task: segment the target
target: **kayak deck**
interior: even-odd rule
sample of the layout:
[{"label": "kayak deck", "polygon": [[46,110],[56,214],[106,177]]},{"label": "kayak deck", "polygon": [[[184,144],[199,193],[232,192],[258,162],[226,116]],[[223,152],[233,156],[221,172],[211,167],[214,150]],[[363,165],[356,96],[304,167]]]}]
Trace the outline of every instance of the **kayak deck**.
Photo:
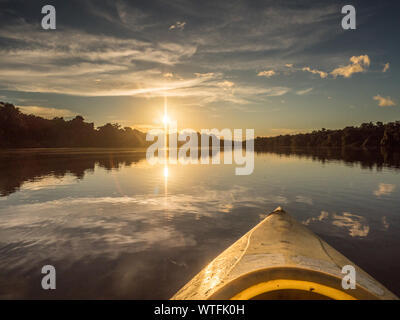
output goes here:
[{"label": "kayak deck", "polygon": [[[255,227],[217,257],[171,298],[176,300],[187,299],[225,299],[328,299],[342,300],[361,299],[398,299],[395,295],[357,266],[293,218],[281,208],[277,208]],[[341,271],[346,264],[354,267],[356,272],[356,289],[342,289],[342,280],[345,275]]]}]

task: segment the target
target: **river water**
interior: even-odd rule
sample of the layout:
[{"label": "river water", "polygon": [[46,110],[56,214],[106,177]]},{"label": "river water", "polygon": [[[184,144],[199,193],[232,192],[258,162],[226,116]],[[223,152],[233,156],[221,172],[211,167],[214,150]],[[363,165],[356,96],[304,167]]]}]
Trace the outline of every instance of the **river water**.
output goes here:
[{"label": "river water", "polygon": [[[0,152],[0,298],[151,299],[168,299],[217,255],[259,222],[277,206],[281,206],[293,216],[395,293],[400,295],[400,162],[398,156],[382,153],[375,153],[327,151],[321,154],[311,154],[304,151],[275,151],[255,153],[254,173],[248,176],[235,176],[235,165],[212,165],[190,164],[150,165],[145,158],[145,149],[36,149],[32,150],[9,150]],[[42,290],[41,285],[41,267],[50,264],[56,268],[57,282],[56,290]]]}]

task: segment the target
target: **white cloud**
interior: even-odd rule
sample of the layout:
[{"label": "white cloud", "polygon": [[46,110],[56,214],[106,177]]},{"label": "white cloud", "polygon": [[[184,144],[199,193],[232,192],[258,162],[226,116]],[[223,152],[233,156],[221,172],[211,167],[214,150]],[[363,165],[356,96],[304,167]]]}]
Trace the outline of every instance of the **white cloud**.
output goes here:
[{"label": "white cloud", "polygon": [[[213,80],[209,81],[206,81],[197,86],[194,86],[190,88],[180,88],[166,93],[166,96],[170,94],[174,96],[185,97],[196,97],[197,101],[196,102],[197,105],[202,105],[213,102],[222,101],[238,104],[248,104],[255,101],[265,101],[265,97],[277,96],[281,96],[287,93],[291,89],[284,87],[271,87],[267,88],[263,87],[257,87],[245,85],[236,85],[229,81],[218,81]],[[221,90],[222,87],[225,90]]]},{"label": "white cloud", "polygon": [[391,97],[383,97],[378,94],[372,98],[380,103],[377,104],[381,107],[394,106],[396,106],[395,100],[394,102]]},{"label": "white cloud", "polygon": [[390,66],[390,64],[388,63],[386,63],[383,68],[382,72],[384,73],[389,70]]},{"label": "white cloud", "polygon": [[193,74],[197,77],[201,77],[210,78],[214,77],[215,74],[211,72],[209,73],[195,73]]},{"label": "white cloud", "polygon": [[331,73],[335,78],[338,76],[343,76],[344,78],[348,78],[352,76],[352,74],[357,73],[365,72],[366,70],[370,65],[370,59],[368,55],[362,55],[358,56],[352,56],[350,59],[350,64],[346,66],[335,68]]},{"label": "white cloud", "polygon": [[182,22],[178,21],[177,22],[169,27],[169,31],[170,30],[178,29],[183,30],[186,24],[186,22]]},{"label": "white cloud", "polygon": [[[349,59],[351,63],[348,65],[339,67],[330,72],[330,73],[335,79],[339,76],[343,76],[344,78],[348,78],[352,76],[352,74],[357,73],[365,72],[369,67],[371,62],[368,55],[362,55],[358,56],[353,56]],[[328,78],[329,73],[321,70],[313,69],[307,66],[300,70],[309,72],[313,74],[318,74],[322,78]],[[386,64],[383,73],[389,68],[389,64]],[[288,67],[293,65],[285,65]]]},{"label": "white cloud", "polygon": [[219,82],[216,84],[220,87],[226,88],[230,88],[234,86],[235,84],[232,82],[227,80],[223,80],[225,81]]},{"label": "white cloud", "polygon": [[303,67],[302,70],[305,71],[309,72],[313,74],[318,74],[321,78],[325,78],[329,75],[326,72],[317,70],[316,69],[312,69],[309,67]]},{"label": "white cloud", "polygon": [[349,235],[353,237],[365,237],[369,234],[370,228],[365,218],[361,216],[348,212],[344,212],[341,214],[335,214],[337,213],[330,214],[326,211],[321,211],[321,214],[317,217],[313,217],[309,218],[302,223],[308,225],[311,223],[319,223],[323,222],[326,223],[330,223],[335,226],[342,228],[348,229]]},{"label": "white cloud", "polygon": [[20,110],[22,112],[27,114],[31,114],[45,118],[49,119],[53,119],[55,117],[72,117],[76,115],[77,114],[67,109],[63,109],[51,108],[39,106],[17,106]]},{"label": "white cloud", "polygon": [[389,195],[393,193],[396,187],[397,186],[393,184],[389,184],[381,183],[378,185],[378,189],[373,192],[374,195],[378,197],[380,197],[383,195]]},{"label": "white cloud", "polygon": [[[128,33],[117,34],[113,36],[90,34],[79,30],[65,29],[60,32],[48,33],[45,38],[41,31],[31,25],[23,25],[1,28],[0,36],[22,45],[10,52],[0,47],[3,63],[0,61],[0,83],[9,89],[23,91],[50,92],[83,96],[103,96],[134,95],[149,97],[161,96],[165,93],[170,96],[195,96],[202,99],[201,103],[207,100],[221,100],[244,103],[255,99],[247,94],[255,91],[260,96],[283,95],[290,89],[281,87],[253,88],[248,83],[243,89],[239,79],[233,90],[221,90],[214,78],[213,74],[223,70],[241,69],[262,71],[266,67],[277,73],[295,71],[293,64],[297,67],[298,63],[295,58],[288,60],[281,52],[293,57],[299,52],[331,36],[332,26],[322,23],[329,20],[337,8],[332,5],[318,6],[309,10],[284,8],[269,6],[259,11],[263,19],[253,20],[251,16],[236,14],[241,12],[240,5],[227,8],[226,15],[222,16],[216,12],[211,12],[210,21],[216,22],[206,25],[192,24],[180,15],[172,20],[146,21],[127,8],[118,7],[118,17],[105,10],[105,18],[115,23],[123,21],[125,27],[133,31],[128,35],[137,39],[127,38]],[[179,64],[179,74],[184,80],[162,76],[167,71],[176,73],[172,67]],[[192,79],[181,70],[192,72],[198,71],[212,76],[195,76],[203,80]],[[237,23],[232,23],[232,16],[238,18]],[[293,19],[282,19],[290,13]],[[304,34],[304,28],[312,31]],[[18,66],[11,71],[9,66]],[[244,38],[235,35],[246,34]],[[253,59],[242,58],[251,55]],[[320,71],[319,76],[324,77],[324,73]],[[164,37],[163,33],[168,33],[169,37]],[[250,55],[246,53],[264,53]],[[154,32],[158,27],[161,32]]]},{"label": "white cloud", "polygon": [[41,178],[38,178],[32,181],[27,181],[22,184],[21,189],[21,190],[25,190],[36,191],[44,189],[55,189],[56,187],[70,185],[76,183],[77,179],[75,176],[71,175],[67,175],[63,177],[45,176]]},{"label": "white cloud", "polygon": [[[320,23],[329,20],[337,10],[333,5],[326,5],[315,8],[303,9],[283,7],[272,5],[260,9],[258,13],[262,19],[254,19],[254,16],[247,14],[243,7],[243,3],[239,3],[229,8],[226,14],[214,16],[219,23],[206,25],[198,29],[197,38],[203,43],[208,44],[202,48],[202,52],[213,53],[223,53],[226,58],[221,62],[228,65],[232,69],[232,61],[229,61],[225,53],[238,52],[267,52],[271,51],[288,53],[293,54],[301,51],[305,48],[320,41],[332,36],[332,25]],[[266,54],[259,59],[235,59],[235,68],[247,68],[250,64],[252,69],[256,64],[261,65],[265,65]],[[319,24],[317,28],[313,28],[312,32],[302,33],[305,27],[308,31],[312,24]],[[273,63],[277,61],[277,56],[270,60]],[[237,34],[246,34],[246,37],[238,37]],[[234,31],[227,35],[227,30]],[[292,19],[286,19],[288,15]]]},{"label": "white cloud", "polygon": [[[197,51],[197,46],[189,43],[155,42],[142,41],[134,39],[123,39],[104,35],[100,37],[90,34],[73,30],[65,30],[61,33],[50,33],[44,37],[42,33],[28,24],[22,24],[13,28],[1,28],[0,36],[9,40],[26,44],[25,48],[19,47],[10,51],[4,48],[0,48],[0,53],[3,57],[0,61],[0,79],[3,89],[28,92],[44,92],[76,95],[81,96],[108,96],[144,94],[158,90],[164,90],[188,85],[187,81],[166,84],[161,67],[156,64],[172,66],[192,56]],[[151,67],[144,69],[139,66],[142,61],[151,63]]]},{"label": "white cloud", "polygon": [[309,93],[314,89],[312,88],[307,88],[309,89],[300,90],[295,93],[298,95],[304,95]]},{"label": "white cloud", "polygon": [[[196,52],[197,46],[189,43],[181,44],[163,41],[151,43],[144,41],[133,39],[124,39],[103,35],[99,37],[95,35],[83,32],[76,32],[76,30],[66,30],[61,33],[52,33],[42,38],[42,32],[35,29],[34,26],[27,24],[22,24],[14,28],[4,28],[0,30],[0,36],[13,41],[22,42],[28,44],[30,48],[20,49],[16,49],[11,52],[2,52],[4,60],[2,58],[2,63],[10,62],[14,64],[20,64],[39,65],[43,67],[50,67],[60,59],[83,59],[91,63],[102,61],[104,65],[132,66],[132,60],[138,60],[173,65],[179,62],[182,58],[191,56]],[[41,49],[30,49],[35,47]],[[61,42],[63,46],[59,45]]]},{"label": "white cloud", "polygon": [[312,222],[319,222],[324,220],[328,218],[329,217],[329,213],[325,211],[321,211],[320,215],[317,217],[313,217],[309,218],[301,223],[308,225]]},{"label": "white cloud", "polygon": [[260,76],[269,77],[267,78],[271,77],[277,73],[273,70],[264,70],[266,71],[262,71],[257,74],[259,76]]},{"label": "white cloud", "polygon": [[295,202],[300,203],[304,203],[309,205],[313,205],[313,199],[309,197],[299,195],[295,197],[297,198],[296,199]]},{"label": "white cloud", "polygon": [[343,215],[333,214],[332,218],[333,218],[332,224],[339,227],[347,228],[349,231],[349,235],[353,237],[365,237],[368,235],[370,228],[366,221],[365,217],[360,216],[347,212],[343,212]]},{"label": "white cloud", "polygon": [[[197,105],[204,105],[209,102],[222,101],[239,104],[246,104],[256,101],[264,101],[265,97],[283,95],[291,89],[284,87],[258,87],[246,84],[234,85],[232,81],[224,80],[221,72],[199,72],[177,78],[171,69],[164,71],[163,65],[173,66],[179,63],[188,62],[197,50],[197,45],[190,40],[181,44],[169,42],[146,42],[133,39],[124,39],[107,36],[100,37],[82,32],[77,33],[72,30],[65,30],[62,34],[52,33],[44,38],[31,25],[23,24],[15,30],[5,28],[0,30],[0,36],[13,40],[30,44],[29,48],[23,49],[18,48],[11,53],[0,47],[0,53],[3,57],[0,62],[0,82],[5,89],[29,92],[54,93],[81,96],[138,96],[147,98],[165,96],[197,98]],[[66,110],[56,110],[40,109],[36,106],[25,111],[47,117],[60,116],[73,116]],[[149,67],[141,68],[142,61],[150,62]],[[209,70],[209,64],[204,69]],[[15,66],[11,70],[10,65]]]},{"label": "white cloud", "polygon": [[[42,258],[39,252],[46,252],[46,257],[54,262],[62,257],[73,263],[78,260],[84,260],[87,255],[107,257],[116,257],[121,253],[140,252],[149,248],[166,248],[187,247],[196,245],[195,237],[182,233],[171,225],[166,227],[165,222],[166,212],[171,219],[184,214],[191,214],[196,219],[213,216],[217,213],[230,213],[245,203],[250,206],[260,207],[267,201],[285,203],[286,198],[270,195],[267,200],[263,197],[251,196],[251,190],[245,187],[233,185],[229,189],[221,190],[211,190],[202,186],[193,187],[193,194],[184,194],[172,195],[167,199],[161,195],[138,194],[134,197],[125,196],[111,197],[63,198],[46,202],[12,205],[1,211],[0,228],[0,237],[1,243],[15,243],[22,240],[29,227],[29,235],[31,243],[23,258],[17,260],[22,267],[34,265]],[[2,257],[1,266],[9,265],[10,269],[16,266]],[[71,249],[66,252],[58,249],[66,245]],[[212,202],[212,207],[203,204]],[[149,166],[144,160],[142,165]],[[135,228],[139,224],[142,228]]]},{"label": "white cloud", "polygon": [[282,128],[271,128],[268,130],[270,136],[284,135],[291,134],[289,135],[304,133],[310,132],[311,129],[307,128],[303,129]]}]

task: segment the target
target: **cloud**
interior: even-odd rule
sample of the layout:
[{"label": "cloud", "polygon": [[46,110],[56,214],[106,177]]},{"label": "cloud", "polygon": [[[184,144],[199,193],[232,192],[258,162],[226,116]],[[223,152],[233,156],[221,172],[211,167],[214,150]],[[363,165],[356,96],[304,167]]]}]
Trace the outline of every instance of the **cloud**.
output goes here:
[{"label": "cloud", "polygon": [[297,197],[296,195],[296,199],[295,202],[300,203],[308,204],[309,205],[313,205],[313,199],[305,196],[298,195]]},{"label": "cloud", "polygon": [[[77,96],[133,96],[149,98],[166,95],[182,98],[195,97],[201,105],[208,102],[223,101],[242,104],[265,102],[266,97],[283,95],[291,89],[281,86],[263,88],[245,81],[239,77],[234,79],[236,85],[227,90],[221,90],[220,82],[224,79],[218,75],[239,70],[263,71],[266,66],[279,74],[283,68],[287,74],[293,66],[298,64],[296,54],[332,37],[334,27],[326,23],[337,10],[335,5],[325,4],[317,5],[307,9],[295,6],[291,8],[273,3],[256,8],[242,1],[230,6],[220,1],[211,7],[198,4],[183,6],[174,2],[162,4],[166,10],[149,6],[136,6],[120,0],[90,7],[87,13],[87,23],[78,26],[67,18],[60,32],[49,32],[43,37],[43,31],[28,23],[5,23],[0,30],[0,37],[4,40],[0,49],[0,89],[28,92],[66,94]],[[168,77],[167,73],[172,73],[175,77]],[[182,102],[194,104],[194,100]],[[289,14],[293,19],[285,19]]]},{"label": "cloud", "polygon": [[27,114],[31,114],[45,118],[49,119],[53,119],[55,117],[72,117],[76,115],[77,114],[67,109],[63,109],[51,108],[39,106],[17,106],[20,110],[22,112]]},{"label": "cloud", "polygon": [[328,218],[329,217],[329,213],[325,211],[321,211],[320,215],[317,217],[313,217],[309,218],[301,223],[308,225],[312,222],[319,222],[324,220]]},{"label": "cloud", "polygon": [[352,74],[357,73],[365,72],[370,65],[370,59],[368,55],[361,55],[359,56],[352,56],[350,59],[350,64],[346,66],[335,68],[331,73],[335,78],[338,76],[343,76],[344,78],[348,78],[352,76]]},{"label": "cloud", "polygon": [[392,97],[383,97],[378,94],[372,98],[380,103],[377,104],[381,107],[394,106],[396,106],[396,103],[390,98]]},{"label": "cloud", "polygon": [[[210,103],[221,101],[237,104],[248,104],[256,102],[264,102],[266,97],[277,96],[282,96],[291,90],[286,87],[257,87],[244,84],[237,85],[230,81],[225,80],[221,81],[210,80],[201,83],[200,85],[189,88],[182,88],[170,91],[173,96],[186,97],[196,97],[196,105],[204,105]],[[167,96],[170,92],[165,92]]]},{"label": "cloud", "polygon": [[326,72],[313,69],[312,69],[309,67],[303,67],[302,70],[305,71],[309,72],[313,74],[317,74],[322,78],[326,78],[328,76],[328,72],[327,74]]},{"label": "cloud", "polygon": [[267,131],[269,132],[269,136],[286,135],[290,134],[291,135],[297,134],[310,132],[311,129],[307,128],[303,129],[282,128],[271,128]]},{"label": "cloud", "polygon": [[28,24],[22,23],[13,29],[7,27],[0,29],[0,37],[7,39],[11,42],[17,42],[21,45],[13,49],[1,47],[0,52],[2,56],[0,63],[0,83],[3,90],[30,92],[67,94],[81,96],[101,96],[134,95],[172,87],[185,86],[189,84],[184,81],[166,85],[162,70],[165,65],[172,66],[192,56],[197,50],[196,45],[185,43],[180,44],[164,40],[157,42],[152,42],[133,39],[126,39],[103,35],[101,37],[81,31],[67,29],[60,33],[50,33],[44,37],[41,31]]},{"label": "cloud", "polygon": [[388,63],[386,63],[383,68],[382,72],[384,73],[389,70],[390,66],[390,64]]},{"label": "cloud", "polygon": [[373,192],[374,195],[378,197],[380,197],[383,195],[389,195],[393,193],[396,187],[397,186],[393,184],[389,184],[381,183],[378,185],[378,189]]},{"label": "cloud", "polygon": [[[351,63],[346,66],[342,66],[334,69],[330,74],[335,78],[339,76],[343,76],[345,78],[349,78],[352,74],[356,73],[365,72],[371,64],[370,59],[368,55],[361,55],[359,56],[353,56],[349,59]],[[318,74],[322,78],[327,78],[329,74],[328,72],[322,71],[308,67],[304,67],[300,70],[309,72],[314,74]]]},{"label": "cloud", "polygon": [[300,90],[295,93],[298,95],[304,95],[309,93],[314,89],[312,88],[307,88],[309,89]]},{"label": "cloud", "polygon": [[369,234],[370,228],[365,218],[361,216],[348,212],[344,212],[341,214],[335,214],[337,213],[330,214],[326,211],[321,211],[321,214],[317,217],[311,217],[301,223],[308,225],[311,223],[317,223],[326,222],[338,227],[348,229],[349,235],[353,237],[365,237]]},{"label": "cloud", "polygon": [[[291,54],[302,51],[306,47],[332,36],[330,32],[333,28],[322,23],[331,19],[331,15],[338,10],[332,5],[319,5],[305,10],[299,7],[291,8],[277,4],[267,2],[259,7],[249,5],[244,1],[237,1],[234,6],[227,8],[223,1],[215,5],[226,14],[220,16],[215,9],[206,17],[211,21],[215,18],[216,23],[209,23],[196,30],[196,25],[193,26],[197,36],[207,46],[202,46],[202,52],[212,55],[213,60],[216,61],[217,55],[220,55],[221,63],[232,66],[232,57],[236,62],[235,67],[240,69],[242,64],[263,66],[269,57],[273,55],[274,59],[269,60],[273,63],[284,54]],[[228,53],[257,53],[262,53],[261,58],[249,59],[237,59]],[[290,15],[292,19],[284,19]],[[310,27],[318,25],[310,31]],[[237,36],[246,34],[246,37]]]},{"label": "cloud", "polygon": [[257,74],[259,76],[260,76],[269,77],[267,78],[271,77],[277,73],[273,70],[264,70],[266,71],[262,71]]},{"label": "cloud", "polygon": [[207,73],[195,73],[193,74],[197,77],[202,77],[209,78],[214,77],[215,74],[211,72]]},{"label": "cloud", "polygon": [[333,214],[332,218],[333,218],[332,224],[339,227],[346,228],[349,230],[349,235],[353,237],[365,237],[368,235],[370,228],[366,222],[366,218],[347,212],[343,212],[343,215]]},{"label": "cloud", "polygon": [[[220,101],[238,104],[265,101],[265,97],[283,95],[291,89],[284,87],[259,87],[243,83],[234,86],[232,81],[223,80],[223,73],[215,71],[208,71],[213,65],[208,64],[199,70],[206,70],[198,73],[190,61],[197,50],[197,45],[190,41],[176,43],[163,39],[159,42],[120,38],[102,35],[102,37],[75,30],[64,30],[62,34],[52,32],[45,39],[31,25],[21,24],[15,31],[5,28],[0,30],[0,36],[10,40],[25,43],[26,47],[18,47],[9,52],[8,49],[0,48],[2,58],[0,62],[0,82],[2,89],[29,92],[65,94],[84,97],[119,96],[135,96],[148,98],[165,96],[183,98],[196,98],[196,104],[200,105]],[[190,67],[183,71],[181,77],[175,77],[173,71],[163,72],[164,66],[172,67],[178,64],[190,63]],[[47,116],[70,116],[69,112],[61,113],[55,110],[47,110]],[[39,109],[29,111],[39,113]],[[58,45],[62,42],[63,46]]]},{"label": "cloud", "polygon": [[220,87],[226,88],[230,88],[234,86],[235,84],[233,82],[226,80],[223,81],[216,84]]},{"label": "cloud", "polygon": [[177,22],[169,27],[169,31],[170,30],[178,29],[183,30],[186,24],[186,22],[182,22],[178,21]]},{"label": "cloud", "polygon": [[47,176],[46,176],[29,181],[24,182],[21,187],[21,190],[25,190],[36,191],[44,189],[56,189],[56,187],[70,185],[76,183],[77,179],[75,176],[71,175],[67,175],[63,177]]},{"label": "cloud", "polygon": [[[18,42],[25,45],[25,48],[21,46],[12,50],[12,55],[10,52],[1,50],[5,58],[2,62],[15,64],[17,68],[19,64],[28,64],[32,66],[36,64],[45,67],[50,67],[56,65],[60,66],[59,59],[70,64],[82,63],[82,61],[90,63],[96,63],[100,62],[106,66],[110,65],[124,66],[135,66],[131,61],[144,61],[170,65],[178,63],[182,58],[191,56],[196,52],[197,46],[189,43],[176,43],[165,40],[151,43],[148,41],[129,38],[125,39],[112,36],[103,35],[99,36],[82,31],[70,30],[65,30],[61,33],[52,33],[42,38],[42,31],[36,29],[33,25],[27,24],[21,24],[14,28],[4,28],[0,30],[0,36],[12,41]],[[59,45],[61,42],[63,46]]]}]

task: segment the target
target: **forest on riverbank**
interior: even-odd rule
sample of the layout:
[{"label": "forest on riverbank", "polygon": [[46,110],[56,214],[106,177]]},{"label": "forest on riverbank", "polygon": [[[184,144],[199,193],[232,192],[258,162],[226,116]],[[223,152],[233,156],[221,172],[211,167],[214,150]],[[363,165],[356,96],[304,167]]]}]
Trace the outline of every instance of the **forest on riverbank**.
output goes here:
[{"label": "forest on riverbank", "polygon": [[66,120],[61,117],[56,117],[52,119],[47,119],[30,114],[25,114],[12,104],[0,102],[0,148],[45,147],[141,147],[146,146],[146,134],[138,130],[127,127],[122,127],[118,124],[108,123],[102,126],[96,128],[93,123],[86,122],[82,116],[77,116],[71,120]]},{"label": "forest on riverbank", "polygon": [[371,123],[364,123],[357,127],[350,126],[343,129],[333,130],[323,129],[309,133],[296,134],[292,135],[282,135],[274,137],[257,137],[255,140],[255,149],[268,149],[280,147],[294,147],[317,148],[324,147],[339,148],[362,149],[372,150],[381,148],[394,149],[400,149],[400,121],[390,122],[385,124],[381,122]]},{"label": "forest on riverbank", "polygon": [[[95,128],[94,123],[86,122],[82,116],[77,116],[70,120],[66,120],[60,116],[52,119],[46,119],[35,115],[22,113],[14,104],[0,102],[0,148],[71,147],[145,147],[153,143],[146,140],[146,133],[130,127],[123,127],[116,123],[109,123]],[[335,130],[323,129],[309,133],[289,135],[282,135],[274,137],[256,137],[255,142],[255,149],[260,150],[281,147],[296,147],[317,148],[322,147],[364,149],[372,150],[381,148],[392,149],[400,149],[400,121],[386,123],[378,122],[363,123],[358,127],[353,126]]]}]

